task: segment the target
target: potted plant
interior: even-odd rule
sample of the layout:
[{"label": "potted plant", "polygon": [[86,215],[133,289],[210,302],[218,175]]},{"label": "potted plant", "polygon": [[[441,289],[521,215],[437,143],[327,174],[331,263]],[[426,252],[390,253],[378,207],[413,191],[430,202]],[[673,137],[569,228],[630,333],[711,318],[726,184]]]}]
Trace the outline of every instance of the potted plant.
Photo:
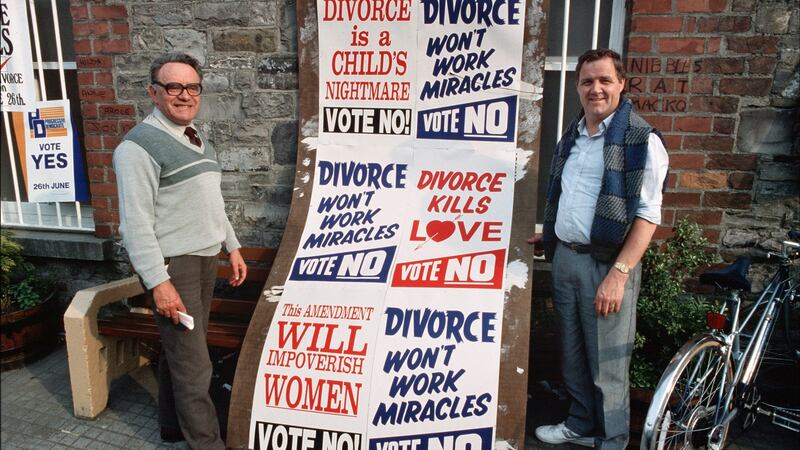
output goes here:
[{"label": "potted plant", "polygon": [[32,265],[23,258],[21,245],[12,240],[8,232],[2,231],[0,235],[0,273],[2,284],[0,288],[0,328],[2,332],[0,346],[2,370],[18,367],[49,352],[57,341],[57,324],[58,316],[55,306],[56,283],[49,279],[38,274]]},{"label": "potted plant", "polygon": [[642,258],[642,282],[637,305],[637,329],[631,366],[631,385],[636,388],[653,389],[674,353],[692,336],[706,330],[706,313],[717,308],[716,301],[707,296],[686,292],[686,281],[695,274],[698,269],[719,261],[717,255],[707,252],[708,241],[702,236],[700,226],[684,217],[673,227],[673,234],[661,246],[651,245]]}]

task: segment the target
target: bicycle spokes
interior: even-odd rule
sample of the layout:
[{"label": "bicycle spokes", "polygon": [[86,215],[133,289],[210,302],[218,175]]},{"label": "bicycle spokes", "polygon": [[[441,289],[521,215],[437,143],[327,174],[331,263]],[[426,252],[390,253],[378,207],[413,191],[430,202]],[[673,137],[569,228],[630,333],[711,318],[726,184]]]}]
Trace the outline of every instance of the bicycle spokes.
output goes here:
[{"label": "bicycle spokes", "polygon": [[711,432],[725,414],[727,407],[721,407],[725,396],[725,381],[730,379],[729,368],[719,347],[708,347],[694,355],[677,379],[662,416],[656,424],[655,438],[659,449],[688,449],[704,447],[708,444]]}]

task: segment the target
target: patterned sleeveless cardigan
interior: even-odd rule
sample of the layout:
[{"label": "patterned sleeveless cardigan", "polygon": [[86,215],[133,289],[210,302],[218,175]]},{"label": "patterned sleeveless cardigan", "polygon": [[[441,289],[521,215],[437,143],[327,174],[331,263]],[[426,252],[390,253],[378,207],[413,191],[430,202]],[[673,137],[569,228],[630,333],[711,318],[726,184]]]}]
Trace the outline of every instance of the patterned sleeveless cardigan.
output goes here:
[{"label": "patterned sleeveless cardigan", "polygon": [[[660,133],[632,110],[632,102],[625,98],[620,104],[605,133],[603,150],[604,172],[590,235],[592,256],[599,261],[610,262],[615,259],[635,218],[639,203],[648,148],[649,133],[655,133],[663,140]],[[561,180],[563,169],[578,135],[578,124],[582,116],[582,112],[569,126],[556,147],[552,162],[544,219],[543,234],[543,242],[547,261],[551,260],[558,240],[554,229],[561,189]]]}]

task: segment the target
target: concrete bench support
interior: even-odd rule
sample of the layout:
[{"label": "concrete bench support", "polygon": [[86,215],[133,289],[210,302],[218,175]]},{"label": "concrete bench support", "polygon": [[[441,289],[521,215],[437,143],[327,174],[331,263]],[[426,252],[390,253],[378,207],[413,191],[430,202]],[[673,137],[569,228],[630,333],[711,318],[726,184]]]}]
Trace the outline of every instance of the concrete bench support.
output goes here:
[{"label": "concrete bench support", "polygon": [[110,384],[115,379],[145,364],[148,360],[140,355],[138,340],[130,338],[121,338],[98,335],[97,316],[102,306],[142,294],[144,290],[135,275],[125,279],[82,290],[76,293],[64,316],[64,323],[66,338],[71,389],[75,416],[83,418],[95,418],[106,408]]}]

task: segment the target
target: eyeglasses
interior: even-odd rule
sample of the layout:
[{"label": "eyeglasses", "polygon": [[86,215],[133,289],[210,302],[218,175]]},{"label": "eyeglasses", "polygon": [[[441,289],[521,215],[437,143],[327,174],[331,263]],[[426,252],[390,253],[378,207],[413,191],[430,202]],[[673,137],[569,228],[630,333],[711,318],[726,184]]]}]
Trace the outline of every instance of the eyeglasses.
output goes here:
[{"label": "eyeglasses", "polygon": [[184,85],[176,82],[172,82],[164,84],[157,81],[153,81],[152,84],[160,86],[165,90],[168,95],[173,96],[178,96],[182,94],[184,90],[188,92],[190,96],[199,96],[202,92],[203,88],[202,84],[196,83]]}]

